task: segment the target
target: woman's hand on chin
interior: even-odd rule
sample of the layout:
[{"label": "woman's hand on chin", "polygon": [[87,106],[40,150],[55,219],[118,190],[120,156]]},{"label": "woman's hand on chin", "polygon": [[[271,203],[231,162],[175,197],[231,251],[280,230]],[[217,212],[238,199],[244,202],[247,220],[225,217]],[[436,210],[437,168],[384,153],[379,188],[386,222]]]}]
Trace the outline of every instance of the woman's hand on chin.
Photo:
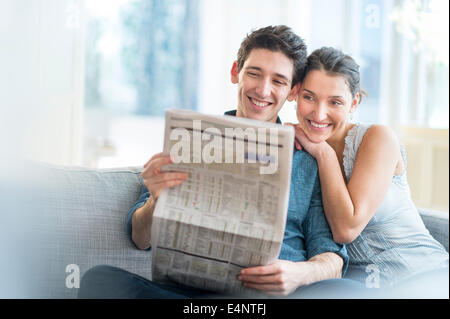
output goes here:
[{"label": "woman's hand on chin", "polygon": [[299,128],[299,124],[289,123],[283,123],[283,125],[293,126],[292,127],[294,128],[295,132],[295,146],[297,150],[302,150],[302,146],[300,142],[297,138],[297,125]]},{"label": "woman's hand on chin", "polygon": [[295,145],[298,150],[302,149],[306,151],[315,158],[317,159],[320,155],[323,150],[330,147],[326,141],[321,142],[317,143],[312,142],[306,135],[300,125],[293,125],[293,126],[295,130]]}]

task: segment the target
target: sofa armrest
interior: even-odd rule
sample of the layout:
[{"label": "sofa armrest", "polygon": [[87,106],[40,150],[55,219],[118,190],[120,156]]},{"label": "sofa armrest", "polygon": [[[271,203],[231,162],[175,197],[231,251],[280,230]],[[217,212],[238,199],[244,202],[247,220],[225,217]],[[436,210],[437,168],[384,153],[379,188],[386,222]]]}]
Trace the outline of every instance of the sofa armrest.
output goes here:
[{"label": "sofa armrest", "polygon": [[444,246],[447,251],[449,251],[449,212],[436,211],[427,209],[419,208],[419,212],[422,219],[426,227],[434,238]]}]

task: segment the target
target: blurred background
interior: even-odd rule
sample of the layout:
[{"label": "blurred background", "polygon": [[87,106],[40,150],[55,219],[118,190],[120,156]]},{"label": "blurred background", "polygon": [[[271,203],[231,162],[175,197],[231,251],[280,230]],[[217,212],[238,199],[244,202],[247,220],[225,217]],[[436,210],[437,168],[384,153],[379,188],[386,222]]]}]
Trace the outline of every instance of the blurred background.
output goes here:
[{"label": "blurred background", "polygon": [[[152,155],[162,150],[164,123],[164,110],[168,108],[185,108],[211,114],[219,114],[236,107],[237,91],[230,81],[230,70],[242,39],[253,30],[267,25],[286,24],[304,39],[310,52],[322,46],[334,46],[353,56],[361,66],[362,86],[369,95],[357,110],[355,120],[385,124],[393,127],[406,147],[408,158],[408,175],[414,199],[418,206],[448,211],[449,171],[448,127],[449,99],[449,2],[445,0],[82,0],[0,0],[0,126],[2,154],[0,176],[8,177],[14,168],[21,171],[18,159],[30,159],[57,165],[101,168],[143,165]],[[294,104],[286,103],[280,115],[283,121],[296,122]]]}]

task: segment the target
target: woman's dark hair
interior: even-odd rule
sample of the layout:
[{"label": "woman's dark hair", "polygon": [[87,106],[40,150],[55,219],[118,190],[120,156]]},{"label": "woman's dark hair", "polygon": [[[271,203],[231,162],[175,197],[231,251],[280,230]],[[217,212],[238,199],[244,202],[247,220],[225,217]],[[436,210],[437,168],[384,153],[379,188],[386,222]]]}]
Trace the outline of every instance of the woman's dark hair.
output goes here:
[{"label": "woman's dark hair", "polygon": [[242,42],[238,52],[237,63],[239,73],[242,69],[246,60],[253,49],[267,49],[274,52],[280,51],[294,62],[294,71],[292,83],[292,87],[300,81],[303,74],[307,59],[307,50],[304,41],[288,27],[284,25],[279,25],[277,26],[270,26],[259,29],[247,35],[245,39]]},{"label": "woman's dark hair", "polygon": [[359,66],[351,56],[345,54],[341,51],[331,47],[323,47],[316,50],[310,54],[307,60],[307,64],[301,81],[303,81],[308,73],[313,70],[323,70],[332,75],[339,75],[344,77],[353,97],[358,93],[360,94],[358,103],[360,103],[363,95],[367,95],[367,93],[360,88],[360,77]]}]

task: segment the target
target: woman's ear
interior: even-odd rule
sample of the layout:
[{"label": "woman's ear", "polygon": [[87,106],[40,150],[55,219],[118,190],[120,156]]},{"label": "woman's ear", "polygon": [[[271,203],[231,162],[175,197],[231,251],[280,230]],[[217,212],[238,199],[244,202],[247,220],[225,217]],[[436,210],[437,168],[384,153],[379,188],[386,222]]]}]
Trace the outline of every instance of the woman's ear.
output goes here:
[{"label": "woman's ear", "polygon": [[360,100],[360,93],[356,93],[354,98],[353,98],[351,107],[350,108],[350,113],[353,113],[355,111],[359,104]]},{"label": "woman's ear", "polygon": [[233,84],[237,84],[239,81],[239,72],[237,64],[237,61],[234,61],[234,62],[231,69],[231,81]]},{"label": "woman's ear", "polygon": [[296,101],[297,101],[297,97],[300,90],[301,84],[302,83],[297,83],[291,90],[287,98],[288,101],[290,102],[295,100]]}]

